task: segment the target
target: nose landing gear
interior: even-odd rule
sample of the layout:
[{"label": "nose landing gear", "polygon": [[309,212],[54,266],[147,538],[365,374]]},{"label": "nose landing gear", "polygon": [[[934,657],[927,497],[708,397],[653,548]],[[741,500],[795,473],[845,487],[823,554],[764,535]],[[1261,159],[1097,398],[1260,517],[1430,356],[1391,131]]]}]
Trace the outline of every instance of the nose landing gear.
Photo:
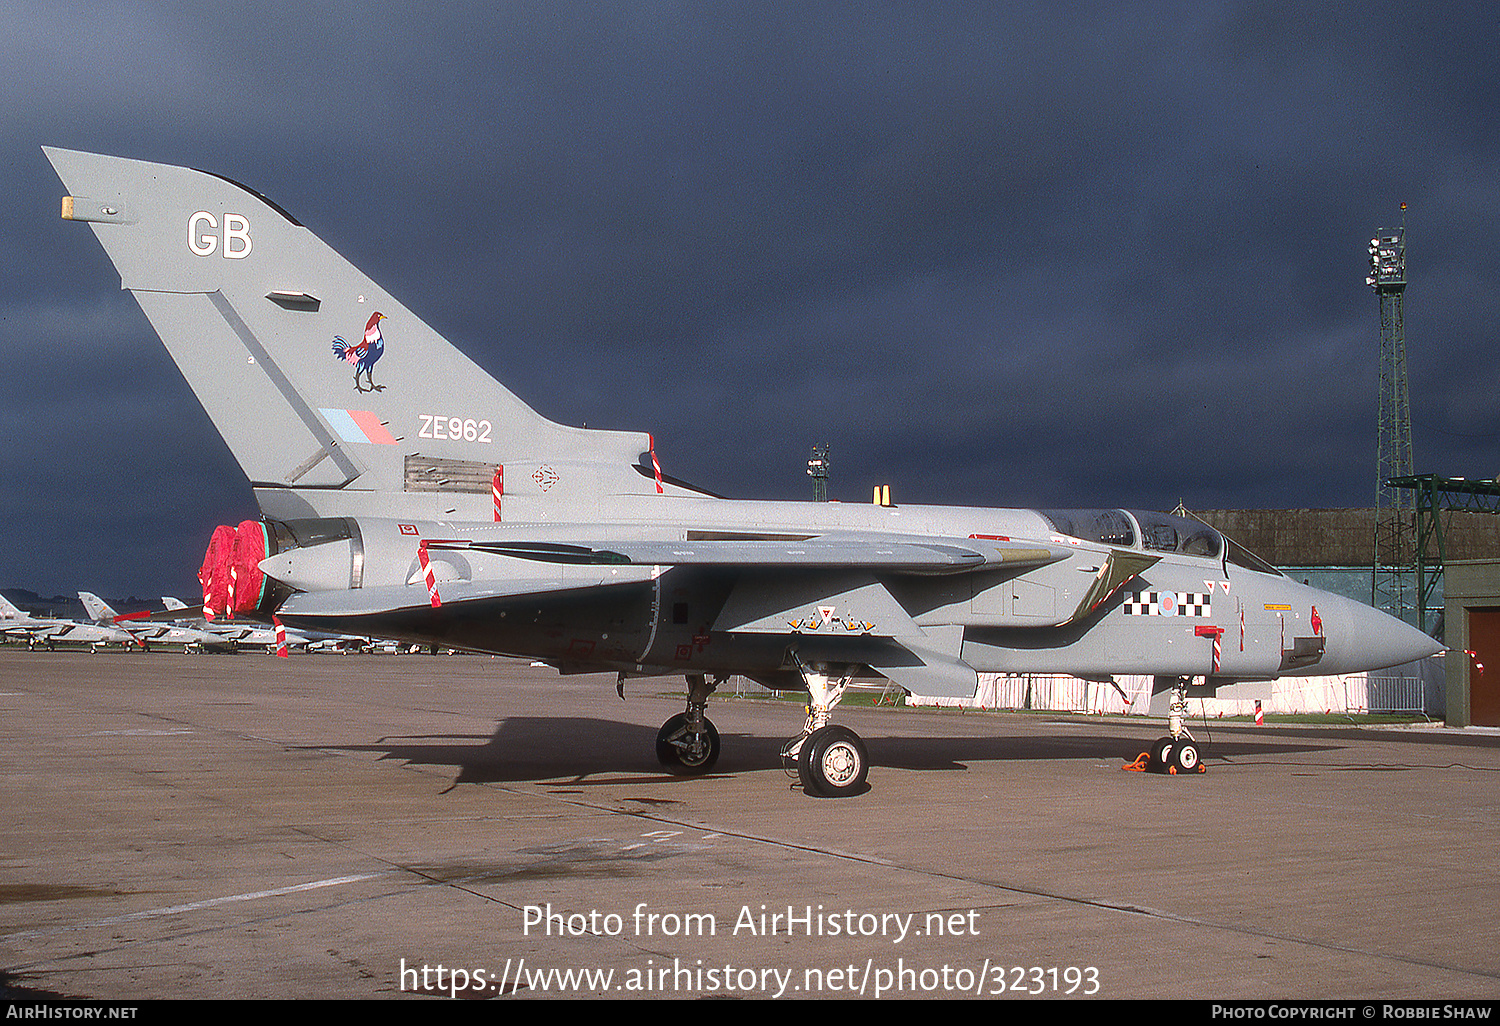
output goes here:
[{"label": "nose landing gear", "polygon": [[1185,728],[1184,721],[1187,711],[1187,690],[1189,678],[1178,677],[1172,687],[1172,696],[1168,709],[1170,736],[1158,739],[1153,745],[1145,767],[1147,771],[1165,774],[1205,773],[1197,742]]}]

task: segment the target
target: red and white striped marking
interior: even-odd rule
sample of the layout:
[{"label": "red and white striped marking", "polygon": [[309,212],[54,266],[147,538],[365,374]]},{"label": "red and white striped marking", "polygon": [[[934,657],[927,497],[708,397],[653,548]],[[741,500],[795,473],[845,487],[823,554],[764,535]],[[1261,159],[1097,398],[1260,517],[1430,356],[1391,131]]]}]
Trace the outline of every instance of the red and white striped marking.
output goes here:
[{"label": "red and white striped marking", "polygon": [[435,575],[430,562],[427,549],[427,541],[419,542],[418,551],[419,564],[423,572],[432,607],[441,608],[441,601],[436,584]]},{"label": "red and white striped marking", "polygon": [[276,656],[283,658],[289,658],[289,652],[287,647],[285,627],[279,619],[273,614],[272,619],[275,630],[277,647]]},{"label": "red and white striped marking", "polygon": [[648,441],[650,454],[654,472],[656,490],[658,494],[664,494],[662,470],[654,448],[654,436],[648,434]]},{"label": "red and white striped marking", "polygon": [[1222,649],[1221,642],[1224,631],[1223,627],[1207,626],[1200,626],[1195,628],[1195,635],[1201,637],[1212,637],[1213,648],[1212,672],[1216,674],[1220,670],[1222,655]]},{"label": "red and white striped marking", "polygon": [[503,465],[496,467],[492,480],[493,514],[494,522],[499,523],[502,519],[502,498],[504,490],[503,475]]}]

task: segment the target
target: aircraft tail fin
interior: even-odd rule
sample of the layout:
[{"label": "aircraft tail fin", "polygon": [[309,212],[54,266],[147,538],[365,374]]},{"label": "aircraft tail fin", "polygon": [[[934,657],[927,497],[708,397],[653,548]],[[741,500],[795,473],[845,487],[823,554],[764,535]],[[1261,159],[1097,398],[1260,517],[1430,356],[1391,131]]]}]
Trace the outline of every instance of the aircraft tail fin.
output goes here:
[{"label": "aircraft tail fin", "polygon": [[1,594],[0,595],[0,619],[21,619],[25,617],[24,613]]},{"label": "aircraft tail fin", "polygon": [[244,470],[268,516],[330,516],[366,512],[489,520],[507,499],[513,519],[539,519],[559,503],[596,503],[603,495],[664,493],[674,488],[654,468],[649,434],[568,428],[540,416],[274,202],[229,179],[186,168],[47,147],[44,151],[71,194],[63,200],[62,217],[89,224]]},{"label": "aircraft tail fin", "polygon": [[113,623],[119,614],[106,602],[93,593],[80,591],[78,596],[91,620],[97,623]]}]

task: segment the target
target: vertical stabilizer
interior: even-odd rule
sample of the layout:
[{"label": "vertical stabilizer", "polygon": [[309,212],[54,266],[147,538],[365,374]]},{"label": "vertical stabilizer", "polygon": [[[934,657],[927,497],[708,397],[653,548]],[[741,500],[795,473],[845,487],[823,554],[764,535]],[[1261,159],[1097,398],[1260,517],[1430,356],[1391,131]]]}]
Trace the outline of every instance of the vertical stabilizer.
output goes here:
[{"label": "vertical stabilizer", "polygon": [[[71,195],[63,200],[62,217],[89,224],[261,497],[289,507],[273,515],[354,513],[378,508],[386,512],[470,515],[488,520],[492,481],[504,480],[508,499],[539,509],[549,503],[595,504],[609,494],[658,492],[649,470],[651,441],[645,434],[570,428],[541,417],[277,205],[229,179],[185,168],[47,147],[45,151]],[[482,486],[453,485],[455,467]]]},{"label": "vertical stabilizer", "polygon": [[114,624],[118,614],[110,605],[93,593],[79,591],[78,596],[83,605],[90,620],[96,623]]}]

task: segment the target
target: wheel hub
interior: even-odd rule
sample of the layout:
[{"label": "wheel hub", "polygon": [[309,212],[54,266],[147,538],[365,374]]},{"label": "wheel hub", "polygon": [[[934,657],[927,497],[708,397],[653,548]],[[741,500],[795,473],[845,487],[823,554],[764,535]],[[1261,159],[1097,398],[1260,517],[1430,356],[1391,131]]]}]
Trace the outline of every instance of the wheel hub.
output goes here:
[{"label": "wheel hub", "polygon": [[852,747],[845,743],[840,743],[832,746],[825,752],[822,761],[823,776],[831,783],[842,786],[857,774],[859,760]]}]

